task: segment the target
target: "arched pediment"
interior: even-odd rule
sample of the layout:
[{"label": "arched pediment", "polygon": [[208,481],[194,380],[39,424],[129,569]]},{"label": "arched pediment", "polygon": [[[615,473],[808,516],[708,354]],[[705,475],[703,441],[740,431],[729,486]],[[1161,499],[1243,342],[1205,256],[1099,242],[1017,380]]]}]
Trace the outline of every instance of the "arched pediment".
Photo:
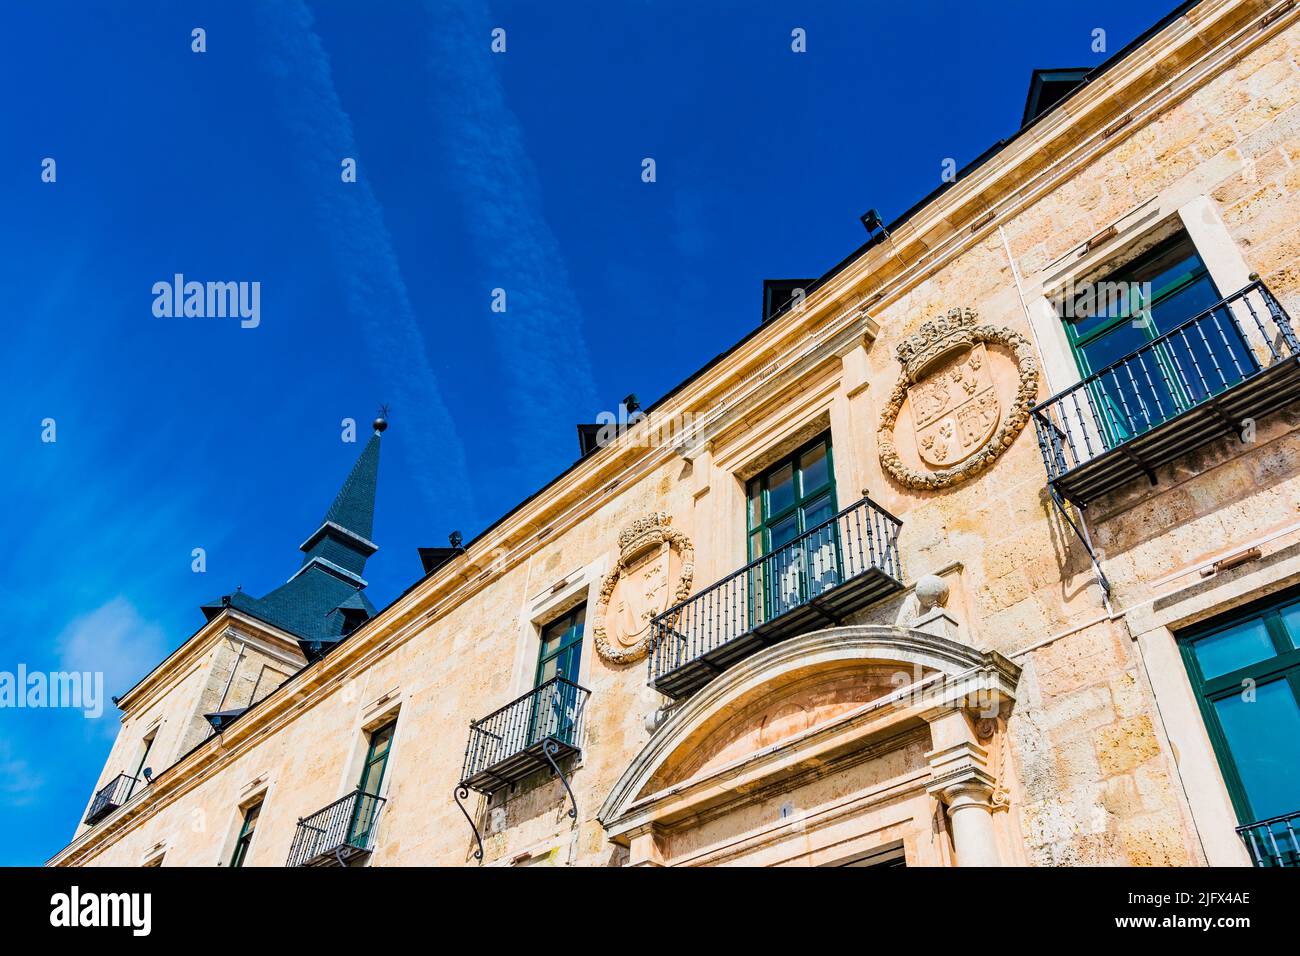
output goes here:
[{"label": "arched pediment", "polygon": [[845,661],[826,661],[785,675],[778,685],[760,687],[708,715],[691,730],[657,770],[641,793],[657,791],[729,764],[836,719],[935,672],[928,668],[891,661],[873,662],[861,659]]},{"label": "arched pediment", "polygon": [[774,762],[801,747],[815,747],[818,734],[853,721],[884,725],[896,721],[900,732],[909,720],[919,724],[926,708],[960,705],[971,693],[987,694],[995,701],[1010,698],[1020,669],[1000,655],[977,650],[959,641],[898,626],[869,625],[831,628],[801,636],[769,648],[728,670],[680,705],[656,731],[613,788],[597,817],[612,836],[656,817],[656,805],[679,801],[688,791],[741,786],[738,768],[764,756]]}]

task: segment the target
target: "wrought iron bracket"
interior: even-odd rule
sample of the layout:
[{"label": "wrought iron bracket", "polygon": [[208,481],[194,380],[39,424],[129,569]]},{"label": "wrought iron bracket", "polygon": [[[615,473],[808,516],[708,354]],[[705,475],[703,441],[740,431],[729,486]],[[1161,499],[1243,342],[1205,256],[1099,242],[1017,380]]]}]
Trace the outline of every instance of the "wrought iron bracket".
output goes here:
[{"label": "wrought iron bracket", "polygon": [[567,778],[560,768],[553,756],[559,751],[559,745],[554,739],[548,739],[543,743],[542,752],[546,759],[550,764],[555,773],[561,780],[570,798],[571,805],[568,815],[571,819],[576,819],[577,813],[576,800]]},{"label": "wrought iron bracket", "polygon": [[1217,397],[1211,397],[1204,402],[1205,406],[1224,429],[1225,435],[1235,435],[1242,444],[1247,444],[1240,423],[1233,421],[1226,413]]},{"label": "wrought iron bracket", "polygon": [[477,848],[473,855],[474,859],[481,862],[484,857],[484,852],[482,840],[478,830],[469,812],[461,801],[469,797],[469,789],[463,785],[458,785],[453,792],[454,799],[471,827],[477,844]]},{"label": "wrought iron bracket", "polygon": [[833,626],[842,626],[843,622],[842,618],[829,612],[822,607],[817,598],[810,598],[807,603],[821,618]]},{"label": "wrought iron bracket", "polygon": [[1147,478],[1151,486],[1154,487],[1158,485],[1158,478],[1154,469],[1144,460],[1136,455],[1126,444],[1118,448],[1119,453],[1128,461],[1141,471]]},{"label": "wrought iron bracket", "polygon": [[1111,597],[1112,591],[1111,586],[1089,541],[1082,530],[1071,516],[1060,494],[1054,485],[1049,483],[1048,487],[1049,493],[1057,509],[1083,545],[1090,559],[1098,578],[1099,583],[1107,599]]}]

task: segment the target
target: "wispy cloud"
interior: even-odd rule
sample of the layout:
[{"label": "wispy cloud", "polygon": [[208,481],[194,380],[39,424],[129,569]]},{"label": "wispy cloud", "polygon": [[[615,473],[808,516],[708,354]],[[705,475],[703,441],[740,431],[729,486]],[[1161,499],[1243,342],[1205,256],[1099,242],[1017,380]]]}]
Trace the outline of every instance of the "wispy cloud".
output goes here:
[{"label": "wispy cloud", "polygon": [[488,46],[493,25],[483,2],[426,2],[430,48],[426,61],[430,114],[442,138],[464,208],[464,216],[487,284],[507,290],[508,311],[503,315],[487,312],[487,289],[484,295],[485,312],[510,385],[524,399],[517,410],[518,426],[510,431],[524,468],[552,468],[561,450],[571,448],[575,420],[599,412],[581,315],[559,245],[544,216],[541,185],[517,119],[508,104]]},{"label": "wispy cloud", "polygon": [[0,807],[16,808],[30,805],[34,803],[42,788],[43,780],[30,762],[15,755],[12,745],[8,741],[0,740]]},{"label": "wispy cloud", "polygon": [[[119,595],[92,611],[72,619],[55,640],[54,644],[61,671],[103,673],[103,686],[107,694],[122,694],[166,657],[168,642],[162,628],[144,619],[128,599]],[[106,732],[115,735],[117,728],[116,714],[111,707],[105,707],[100,723]]]},{"label": "wispy cloud", "polygon": [[342,157],[360,158],[353,126],[335,87],[329,58],[315,29],[313,16],[301,1],[254,5],[261,22],[267,68],[272,76],[283,119],[297,149],[306,188],[312,193],[319,224],[329,243],[349,314],[357,320],[358,335],[376,372],[389,377],[393,394],[388,398],[403,423],[403,445],[410,450],[414,475],[431,510],[471,524],[477,519],[463,448],[427,357],[426,344],[418,324],[378,199],[363,177],[351,184],[340,180]]}]

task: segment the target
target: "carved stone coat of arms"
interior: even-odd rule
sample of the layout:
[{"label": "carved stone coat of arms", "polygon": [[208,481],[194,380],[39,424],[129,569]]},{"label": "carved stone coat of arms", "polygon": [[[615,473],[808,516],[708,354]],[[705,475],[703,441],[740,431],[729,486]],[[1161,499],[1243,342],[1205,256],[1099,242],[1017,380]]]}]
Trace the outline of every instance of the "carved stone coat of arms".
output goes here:
[{"label": "carved stone coat of arms", "polygon": [[[1028,421],[1029,411],[1037,396],[1039,370],[1030,341],[1011,329],[979,324],[977,314],[971,309],[955,309],[921,325],[917,334],[907,337],[895,350],[904,372],[882,410],[878,436],[881,462],[887,473],[908,488],[939,489],[964,481],[986,468],[1009,446]],[[1018,378],[1010,408],[1004,409],[990,346],[1011,353]],[[915,445],[914,465],[909,465],[899,453],[899,439]],[[910,408],[910,430],[898,424],[903,405]],[[1003,380],[1009,366],[1003,361]]]},{"label": "carved stone coat of arms", "polygon": [[664,512],[654,512],[635,519],[619,535],[620,554],[615,568],[602,580],[593,629],[597,651],[605,661],[616,664],[632,663],[645,657],[652,637],[651,621],[673,604],[689,596],[694,570],[694,551],[688,536],[670,526],[671,517]]},{"label": "carved stone coat of arms", "polygon": [[940,362],[909,390],[911,412],[920,456],[926,463],[937,466],[948,466],[967,459],[979,449],[995,429],[1000,418],[999,400],[989,371],[985,345],[977,344]]}]

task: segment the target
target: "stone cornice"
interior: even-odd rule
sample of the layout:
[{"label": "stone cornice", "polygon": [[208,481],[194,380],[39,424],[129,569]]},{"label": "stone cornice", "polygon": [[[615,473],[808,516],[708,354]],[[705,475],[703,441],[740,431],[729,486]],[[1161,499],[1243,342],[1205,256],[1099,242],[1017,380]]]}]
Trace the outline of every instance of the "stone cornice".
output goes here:
[{"label": "stone cornice", "polygon": [[[893,231],[892,242],[873,247],[844,268],[834,284],[855,291],[873,311],[901,296],[948,261],[979,242],[998,225],[1055,188],[1058,183],[1141,129],[1149,115],[1167,110],[1205,82],[1206,75],[1190,75],[1204,64],[1220,70],[1292,23],[1300,12],[1297,8],[1260,30],[1259,23],[1270,10],[1286,8],[1276,0],[1205,0],[1168,25],[999,150],[995,155],[916,211]],[[1216,56],[1216,47],[1228,39],[1234,43],[1226,55]]]},{"label": "stone cornice", "polygon": [[[646,816],[646,822],[635,824],[631,833],[651,826],[661,832],[668,832],[685,827],[694,828],[733,814],[737,808],[797,790],[820,779],[844,773],[896,750],[923,746],[928,738],[926,726],[914,722],[893,734],[874,736],[857,749],[846,749],[831,756],[824,763],[817,759],[808,760],[786,772],[769,775],[751,788],[733,789],[717,800],[708,801],[688,810],[686,815],[670,820]],[[907,772],[909,783],[887,787],[896,795],[923,790],[932,774],[919,768]]]}]

